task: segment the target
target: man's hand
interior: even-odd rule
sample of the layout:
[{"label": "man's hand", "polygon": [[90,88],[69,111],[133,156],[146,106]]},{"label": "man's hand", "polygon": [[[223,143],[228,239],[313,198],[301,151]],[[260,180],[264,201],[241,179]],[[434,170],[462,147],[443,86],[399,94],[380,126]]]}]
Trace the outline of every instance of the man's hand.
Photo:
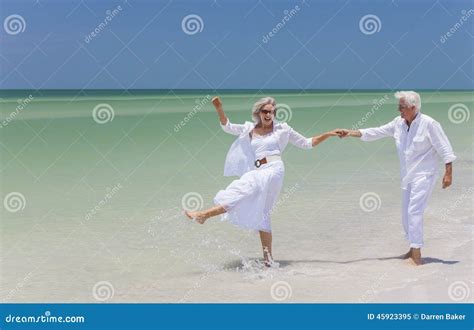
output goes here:
[{"label": "man's hand", "polygon": [[448,187],[452,184],[452,163],[447,163],[445,166],[445,172],[442,183],[442,188],[444,189]]},{"label": "man's hand", "polygon": [[446,173],[445,174],[442,181],[442,188],[444,189],[448,187],[452,184],[452,174]]},{"label": "man's hand", "polygon": [[218,109],[222,108],[222,103],[219,97],[217,96],[215,97],[213,97],[212,100],[211,100],[216,109]]}]

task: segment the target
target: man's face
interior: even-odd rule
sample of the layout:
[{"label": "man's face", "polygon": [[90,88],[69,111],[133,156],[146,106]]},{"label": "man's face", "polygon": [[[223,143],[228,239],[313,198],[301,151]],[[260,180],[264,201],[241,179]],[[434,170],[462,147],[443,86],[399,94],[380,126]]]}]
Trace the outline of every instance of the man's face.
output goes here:
[{"label": "man's face", "polygon": [[406,120],[411,120],[415,117],[416,111],[416,107],[413,105],[408,105],[410,104],[406,103],[405,98],[401,98],[399,101],[399,107],[398,107],[401,117]]}]

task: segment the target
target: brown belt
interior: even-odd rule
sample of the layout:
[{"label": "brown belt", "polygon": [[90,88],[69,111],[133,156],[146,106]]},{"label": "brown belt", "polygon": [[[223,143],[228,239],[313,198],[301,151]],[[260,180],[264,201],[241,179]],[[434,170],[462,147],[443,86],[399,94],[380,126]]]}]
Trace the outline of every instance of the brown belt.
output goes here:
[{"label": "brown belt", "polygon": [[259,168],[261,165],[266,164],[271,161],[274,160],[281,160],[281,157],[278,155],[274,155],[276,156],[269,156],[255,161],[254,163],[255,167]]},{"label": "brown belt", "polygon": [[256,160],[254,163],[257,168],[258,168],[262,165],[267,163],[267,159],[265,158],[263,158],[259,160]]}]

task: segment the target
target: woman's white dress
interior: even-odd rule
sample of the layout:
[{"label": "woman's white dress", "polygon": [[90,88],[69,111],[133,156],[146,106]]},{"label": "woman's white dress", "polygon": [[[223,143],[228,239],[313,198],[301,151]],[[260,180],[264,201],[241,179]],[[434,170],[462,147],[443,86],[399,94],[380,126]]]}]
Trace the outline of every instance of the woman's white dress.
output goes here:
[{"label": "woman's white dress", "polygon": [[[233,181],[226,189],[218,192],[214,199],[214,204],[223,206],[227,212],[222,215],[222,220],[226,220],[240,227],[253,230],[271,232],[271,213],[281,191],[285,170],[283,161],[277,160],[262,165],[257,169],[254,165],[252,169],[243,171],[243,175],[238,179]],[[254,160],[274,155],[281,155],[288,141],[297,146],[308,149],[312,147],[311,138],[307,139],[293,130],[286,124],[274,123],[274,128],[272,132],[263,136],[254,135],[251,139],[249,135],[254,126],[247,123],[243,126],[228,123],[222,127],[226,132],[236,135],[240,135],[240,142],[236,141],[228,155],[225,166],[232,164],[226,164],[231,160],[235,160],[235,156],[232,155],[233,149],[242,149],[242,146],[234,148],[236,144],[248,145],[247,158],[254,157],[247,162],[252,165]]]}]

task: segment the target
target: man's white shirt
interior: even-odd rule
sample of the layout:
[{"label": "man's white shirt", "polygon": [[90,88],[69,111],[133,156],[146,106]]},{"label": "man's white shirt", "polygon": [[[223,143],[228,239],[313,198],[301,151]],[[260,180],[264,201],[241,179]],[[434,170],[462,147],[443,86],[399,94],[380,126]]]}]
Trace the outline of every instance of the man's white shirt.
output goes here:
[{"label": "man's white shirt", "polygon": [[375,128],[360,129],[362,141],[373,141],[385,137],[393,137],[395,141],[399,157],[402,182],[402,188],[406,189],[407,185],[420,176],[437,175],[439,166],[439,157],[446,164],[452,162],[456,159],[451,145],[440,124],[435,120],[429,116],[418,112],[416,117],[409,127],[404,119],[398,116],[389,123]]}]

